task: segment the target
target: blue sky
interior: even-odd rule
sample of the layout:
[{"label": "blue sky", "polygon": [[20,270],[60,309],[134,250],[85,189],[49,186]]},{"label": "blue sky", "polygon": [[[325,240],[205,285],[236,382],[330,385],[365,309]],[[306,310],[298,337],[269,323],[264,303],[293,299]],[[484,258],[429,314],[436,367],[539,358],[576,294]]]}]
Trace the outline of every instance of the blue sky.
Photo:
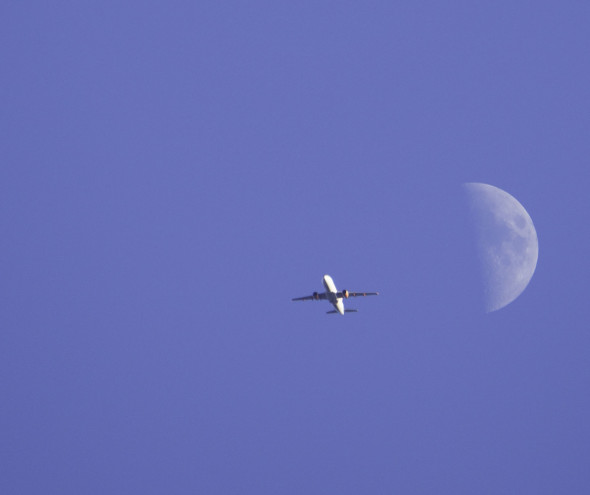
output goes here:
[{"label": "blue sky", "polygon": [[[457,2],[447,6],[436,2],[180,2],[13,3],[0,8],[2,166],[0,170],[2,245],[0,360],[1,488],[4,493],[586,493],[590,485],[588,283],[588,170],[590,114],[588,53],[590,8],[580,2]],[[472,234],[460,186],[463,182],[486,182],[512,193],[530,213],[540,238],[537,270],[525,292],[508,307],[488,315],[482,312]],[[380,297],[347,302],[360,313],[338,317],[325,314],[327,303],[292,303],[289,299],[320,290],[322,275],[329,272],[340,289],[380,291]]]}]

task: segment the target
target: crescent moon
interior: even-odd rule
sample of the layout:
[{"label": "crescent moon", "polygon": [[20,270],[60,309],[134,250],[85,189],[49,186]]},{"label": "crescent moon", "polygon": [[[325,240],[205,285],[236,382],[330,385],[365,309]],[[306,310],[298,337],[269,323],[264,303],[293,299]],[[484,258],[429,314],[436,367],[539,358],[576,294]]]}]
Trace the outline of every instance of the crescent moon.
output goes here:
[{"label": "crescent moon", "polygon": [[499,188],[484,183],[465,183],[464,188],[468,197],[471,212],[477,234],[477,250],[481,268],[484,287],[484,301],[486,312],[496,311],[512,302],[525,290],[535,271],[538,258],[538,240],[536,231],[530,216],[523,206],[512,196]]}]

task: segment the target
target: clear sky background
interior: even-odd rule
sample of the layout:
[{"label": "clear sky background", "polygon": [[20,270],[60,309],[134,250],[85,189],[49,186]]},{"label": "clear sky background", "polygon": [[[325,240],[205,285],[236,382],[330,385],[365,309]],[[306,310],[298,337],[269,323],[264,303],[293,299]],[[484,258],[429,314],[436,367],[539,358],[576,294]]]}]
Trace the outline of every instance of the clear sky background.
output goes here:
[{"label": "clear sky background", "polygon": [[[588,286],[590,113],[590,8],[587,2],[379,2],[4,2],[0,10],[1,167],[0,490],[9,494],[248,493],[399,493],[410,494],[587,493],[590,488],[590,319]],[[508,307],[490,314],[483,313],[471,232],[460,186],[465,182],[485,182],[504,189],[520,201],[532,217],[540,240],[537,270],[525,292]],[[326,316],[327,303],[290,301],[320,289],[324,273],[332,275],[339,289],[380,291],[379,297],[348,301],[358,314]]]}]

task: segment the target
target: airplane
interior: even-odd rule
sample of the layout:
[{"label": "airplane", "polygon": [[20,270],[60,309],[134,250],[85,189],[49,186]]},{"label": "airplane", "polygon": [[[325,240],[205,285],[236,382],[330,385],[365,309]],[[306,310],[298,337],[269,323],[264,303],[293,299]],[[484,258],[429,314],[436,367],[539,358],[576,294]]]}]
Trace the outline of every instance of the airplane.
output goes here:
[{"label": "airplane", "polygon": [[323,280],[323,284],[326,290],[322,293],[314,292],[312,295],[298,298],[293,298],[292,301],[319,300],[327,300],[334,306],[335,310],[328,311],[327,314],[334,314],[338,313],[342,315],[346,312],[357,312],[357,309],[344,309],[343,300],[345,298],[374,295],[378,295],[378,292],[350,292],[346,290],[338,291],[336,288],[332,278],[328,275],[324,275]]}]

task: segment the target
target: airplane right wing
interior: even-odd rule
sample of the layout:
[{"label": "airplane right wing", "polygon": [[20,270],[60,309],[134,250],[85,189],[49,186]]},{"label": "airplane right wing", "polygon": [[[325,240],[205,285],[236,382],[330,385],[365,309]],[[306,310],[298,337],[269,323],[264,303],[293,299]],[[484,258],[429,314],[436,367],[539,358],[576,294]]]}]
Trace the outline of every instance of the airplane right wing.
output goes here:
[{"label": "airplane right wing", "polygon": [[338,297],[342,297],[346,298],[351,297],[359,297],[366,296],[379,295],[379,293],[377,292],[350,292],[346,290],[345,290],[341,292],[338,292]]}]

